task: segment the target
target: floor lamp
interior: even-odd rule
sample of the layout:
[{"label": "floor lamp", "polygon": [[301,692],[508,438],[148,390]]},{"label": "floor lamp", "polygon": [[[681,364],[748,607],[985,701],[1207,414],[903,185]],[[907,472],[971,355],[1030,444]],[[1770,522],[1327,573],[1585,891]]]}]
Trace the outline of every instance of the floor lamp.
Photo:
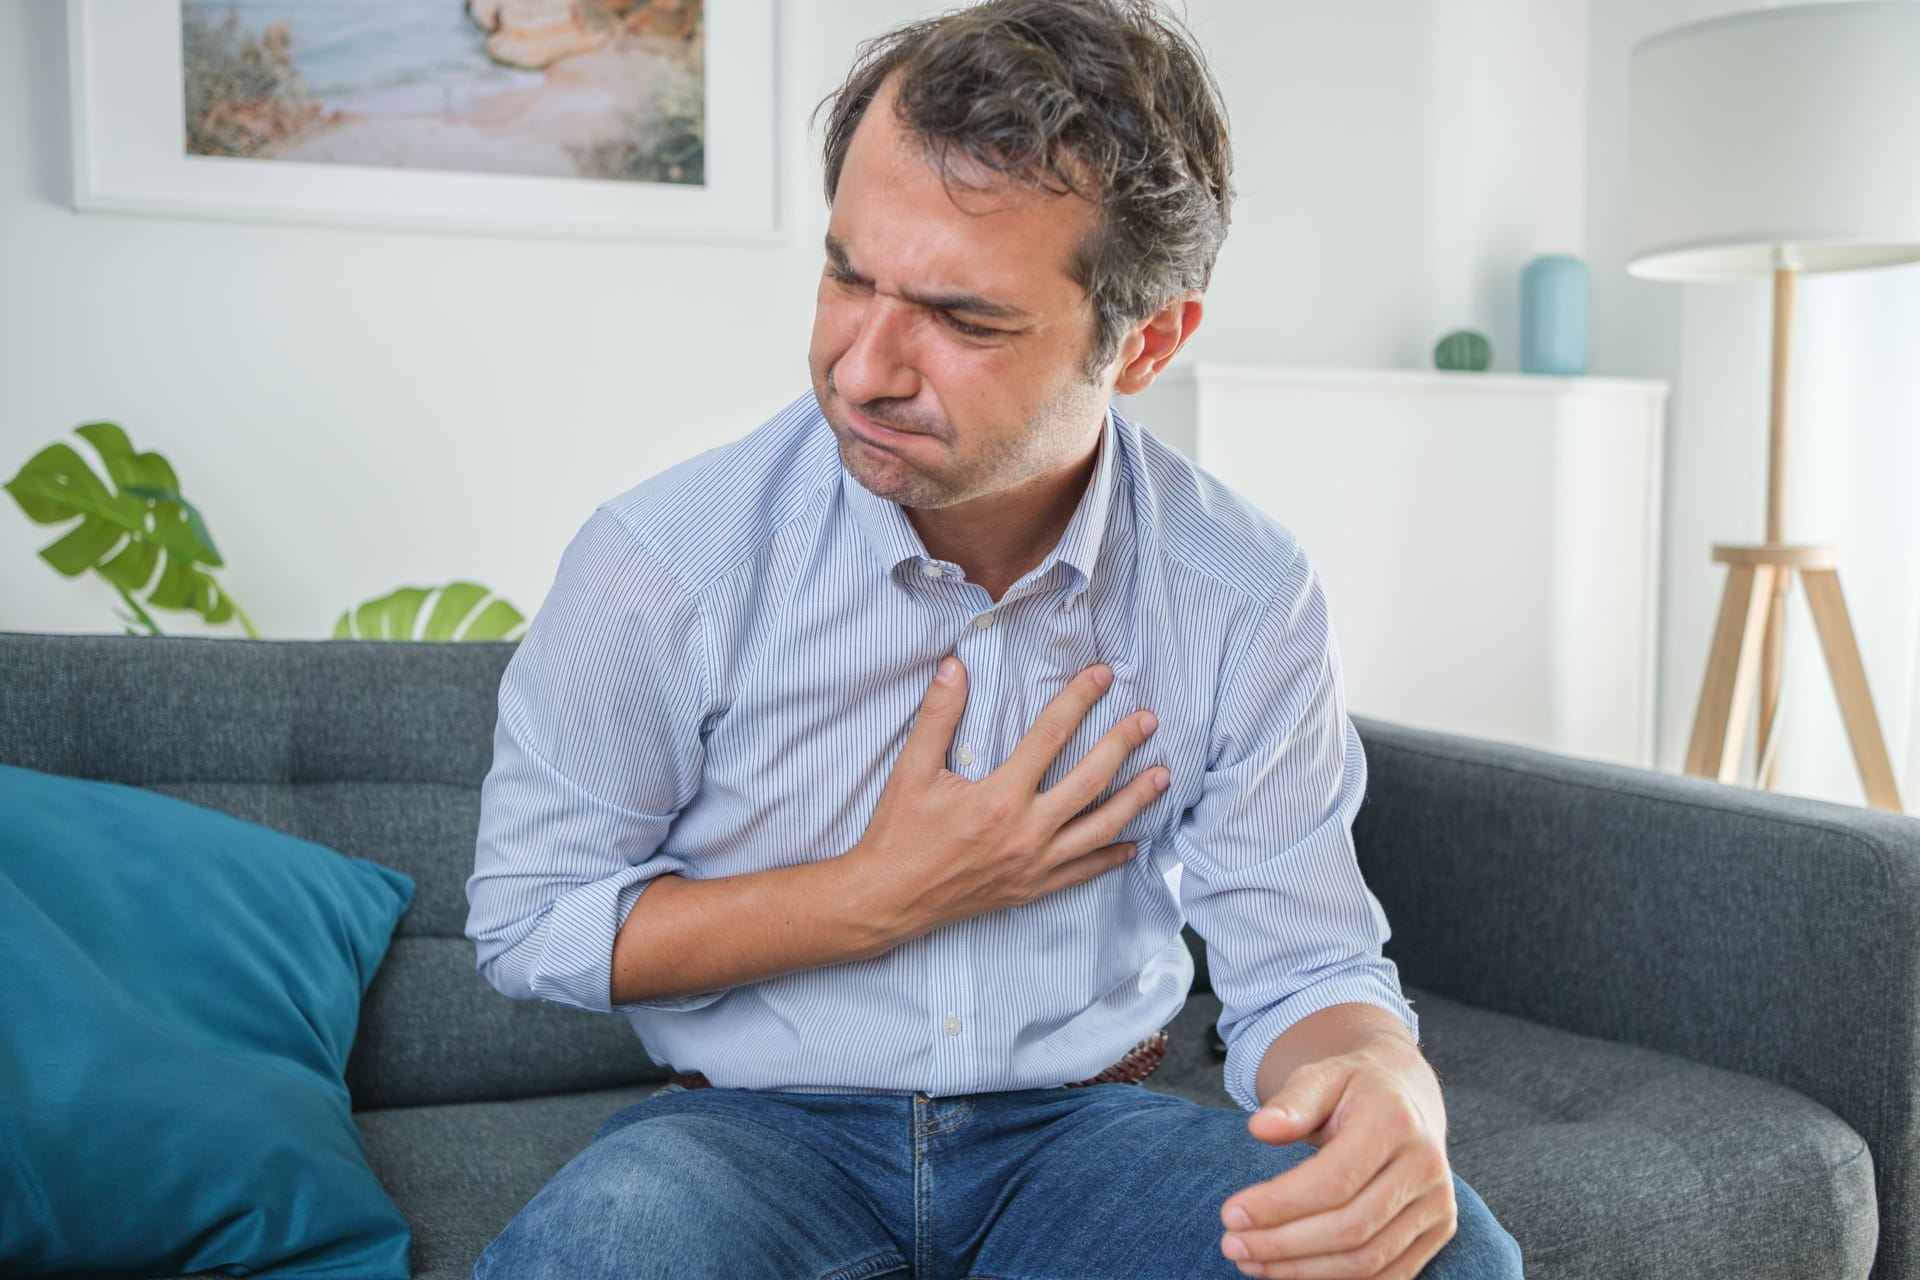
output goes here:
[{"label": "floor lamp", "polygon": [[1652,280],[1709,281],[1771,276],[1774,302],[1766,533],[1762,544],[1715,545],[1712,557],[1729,569],[1684,771],[1732,783],[1737,777],[1758,672],[1760,750],[1756,785],[1772,788],[1786,598],[1796,578],[1803,584],[1870,806],[1899,812],[1900,799],[1839,583],[1836,547],[1787,543],[1784,510],[1794,286],[1800,273],[1861,269],[1920,261],[1920,4],[1909,0],[1850,0],[1761,10],[1678,28],[1636,45],[1630,60],[1629,123],[1630,274]]}]

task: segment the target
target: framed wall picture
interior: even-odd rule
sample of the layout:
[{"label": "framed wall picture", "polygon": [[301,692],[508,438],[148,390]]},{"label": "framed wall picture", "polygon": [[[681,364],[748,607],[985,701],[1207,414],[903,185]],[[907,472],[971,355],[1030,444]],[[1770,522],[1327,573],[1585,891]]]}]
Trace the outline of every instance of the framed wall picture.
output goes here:
[{"label": "framed wall picture", "polygon": [[776,0],[68,0],[74,136],[74,204],[88,210],[504,233],[768,240],[779,238]]}]

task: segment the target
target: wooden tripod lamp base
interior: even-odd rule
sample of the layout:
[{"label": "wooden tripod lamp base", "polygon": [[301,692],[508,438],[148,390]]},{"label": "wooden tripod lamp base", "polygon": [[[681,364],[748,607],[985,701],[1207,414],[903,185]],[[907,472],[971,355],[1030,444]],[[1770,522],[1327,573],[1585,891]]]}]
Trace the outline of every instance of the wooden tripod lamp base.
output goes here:
[{"label": "wooden tripod lamp base", "polygon": [[[1759,787],[1771,787],[1786,595],[1796,574],[1805,586],[1869,805],[1898,811],[1894,779],[1839,586],[1832,547],[1789,545],[1785,516],[1790,357],[1795,279],[1801,273],[1849,272],[1920,261],[1920,149],[1889,121],[1920,121],[1920,3],[1791,4],[1692,23],[1639,42],[1630,55],[1628,107],[1628,273],[1643,279],[1706,282],[1773,275],[1774,295],[1767,518],[1761,546],[1716,546],[1713,558],[1728,565],[1728,580],[1687,757],[1686,773],[1733,780],[1759,661]],[[1845,414],[1846,403],[1824,395],[1829,413]]]},{"label": "wooden tripod lamp base", "polygon": [[[1778,626],[1777,611],[1797,574],[1804,587],[1869,804],[1879,809],[1902,812],[1890,762],[1838,580],[1836,548],[1828,546],[1715,545],[1712,558],[1730,566],[1686,760],[1685,773],[1731,783],[1737,780],[1765,630]],[[1763,707],[1762,736],[1770,736],[1774,707]]]}]

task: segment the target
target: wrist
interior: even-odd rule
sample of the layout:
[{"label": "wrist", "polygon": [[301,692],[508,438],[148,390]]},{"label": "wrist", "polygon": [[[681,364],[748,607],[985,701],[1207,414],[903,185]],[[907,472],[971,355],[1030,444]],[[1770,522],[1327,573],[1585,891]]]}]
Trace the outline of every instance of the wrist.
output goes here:
[{"label": "wrist", "polygon": [[862,959],[873,959],[930,930],[916,919],[910,898],[898,892],[874,867],[872,856],[858,843],[851,851],[816,865],[834,880],[831,900],[839,905],[842,926]]},{"label": "wrist", "polygon": [[1403,1064],[1411,1062],[1425,1066],[1424,1055],[1408,1034],[1397,1028],[1369,1030],[1351,1046],[1349,1052],[1379,1060],[1383,1064]]},{"label": "wrist", "polygon": [[1264,1103],[1301,1068],[1337,1059],[1351,1067],[1387,1074],[1410,1082],[1423,1072],[1429,1082],[1437,1082],[1403,1022],[1387,1009],[1367,1003],[1339,1003],[1307,1015],[1287,1028],[1266,1048],[1256,1069],[1254,1096]]},{"label": "wrist", "polygon": [[1381,1068],[1415,1080],[1429,1080],[1437,1083],[1437,1077],[1421,1050],[1406,1034],[1395,1030],[1381,1030],[1367,1035],[1349,1050],[1351,1055],[1365,1060]]},{"label": "wrist", "polygon": [[1443,1090],[1437,1073],[1416,1044],[1404,1035],[1383,1031],[1356,1048],[1355,1054],[1398,1082],[1400,1087],[1444,1133],[1445,1108]]}]

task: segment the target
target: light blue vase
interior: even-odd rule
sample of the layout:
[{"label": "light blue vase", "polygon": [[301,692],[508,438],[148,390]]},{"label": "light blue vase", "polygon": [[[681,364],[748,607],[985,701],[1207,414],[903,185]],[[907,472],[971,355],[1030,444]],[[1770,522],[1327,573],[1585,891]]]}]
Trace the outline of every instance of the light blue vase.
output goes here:
[{"label": "light blue vase", "polygon": [[1521,369],[1530,374],[1577,375],[1586,373],[1589,358],[1590,288],[1588,268],[1579,258],[1565,255],[1552,255],[1535,258],[1523,270],[1521,282]]}]

